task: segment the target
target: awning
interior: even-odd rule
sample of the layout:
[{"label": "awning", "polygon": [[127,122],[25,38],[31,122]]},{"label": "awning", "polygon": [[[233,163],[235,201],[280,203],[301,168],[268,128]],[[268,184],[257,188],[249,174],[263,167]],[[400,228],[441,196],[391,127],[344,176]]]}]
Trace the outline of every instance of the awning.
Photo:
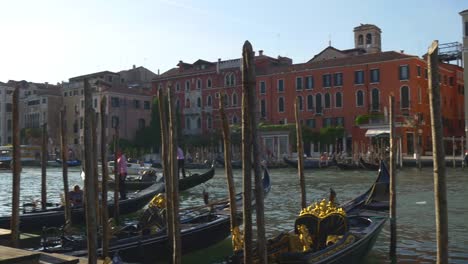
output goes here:
[{"label": "awning", "polygon": [[390,131],[389,129],[385,129],[379,128],[380,129],[374,128],[370,129],[369,128],[365,134],[366,137],[372,137],[385,135],[390,133]]}]

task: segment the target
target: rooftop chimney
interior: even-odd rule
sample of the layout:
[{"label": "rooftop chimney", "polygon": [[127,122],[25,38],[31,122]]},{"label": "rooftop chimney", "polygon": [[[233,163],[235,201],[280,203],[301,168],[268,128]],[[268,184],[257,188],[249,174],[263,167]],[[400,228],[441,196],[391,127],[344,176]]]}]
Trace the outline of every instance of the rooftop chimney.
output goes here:
[{"label": "rooftop chimney", "polygon": [[259,50],[259,56],[263,56],[263,50]]},{"label": "rooftop chimney", "polygon": [[216,70],[219,75],[220,70],[220,66],[221,58],[218,58],[218,61],[216,65]]}]

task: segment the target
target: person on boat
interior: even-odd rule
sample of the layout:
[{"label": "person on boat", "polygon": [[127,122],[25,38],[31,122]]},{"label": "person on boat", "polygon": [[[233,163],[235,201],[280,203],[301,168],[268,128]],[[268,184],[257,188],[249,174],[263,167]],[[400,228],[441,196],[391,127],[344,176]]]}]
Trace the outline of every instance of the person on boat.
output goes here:
[{"label": "person on boat", "polygon": [[180,145],[177,149],[177,153],[178,167],[178,174],[180,177],[180,172],[182,169],[182,174],[184,179],[185,177],[185,171],[184,164],[185,159],[183,151],[180,147]]},{"label": "person on boat", "polygon": [[75,185],[73,191],[70,191],[69,194],[69,199],[71,203],[71,206],[81,206],[83,203],[83,191],[81,190],[79,185]]},{"label": "person on boat", "polygon": [[127,199],[126,194],[125,182],[127,175],[127,161],[125,156],[120,149],[117,153],[117,168],[119,176],[119,183],[120,199],[125,200],[123,199]]}]

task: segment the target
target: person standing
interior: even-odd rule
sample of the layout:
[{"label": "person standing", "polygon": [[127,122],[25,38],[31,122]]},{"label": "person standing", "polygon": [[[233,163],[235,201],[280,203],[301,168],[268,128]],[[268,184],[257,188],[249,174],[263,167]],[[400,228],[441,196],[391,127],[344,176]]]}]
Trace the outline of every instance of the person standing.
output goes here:
[{"label": "person standing", "polygon": [[125,155],[119,150],[117,153],[117,158],[118,156],[117,163],[117,168],[119,176],[119,185],[120,199],[125,200],[123,199],[127,199],[126,195],[126,191],[125,182],[127,174],[127,161]]},{"label": "person standing", "polygon": [[184,179],[185,177],[185,172],[184,163],[185,159],[183,151],[179,146],[177,149],[178,171],[179,178],[180,176],[180,172],[182,169],[182,173]]}]

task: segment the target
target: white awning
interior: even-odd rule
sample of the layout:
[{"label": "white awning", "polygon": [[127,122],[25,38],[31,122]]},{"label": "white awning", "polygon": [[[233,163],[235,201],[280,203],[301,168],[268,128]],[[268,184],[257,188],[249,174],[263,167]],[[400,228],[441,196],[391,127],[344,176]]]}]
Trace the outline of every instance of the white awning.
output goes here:
[{"label": "white awning", "polygon": [[369,128],[365,134],[366,137],[370,137],[379,136],[385,134],[389,134],[390,132],[390,130],[389,129],[385,129],[379,128],[380,129],[374,128],[370,129]]}]

